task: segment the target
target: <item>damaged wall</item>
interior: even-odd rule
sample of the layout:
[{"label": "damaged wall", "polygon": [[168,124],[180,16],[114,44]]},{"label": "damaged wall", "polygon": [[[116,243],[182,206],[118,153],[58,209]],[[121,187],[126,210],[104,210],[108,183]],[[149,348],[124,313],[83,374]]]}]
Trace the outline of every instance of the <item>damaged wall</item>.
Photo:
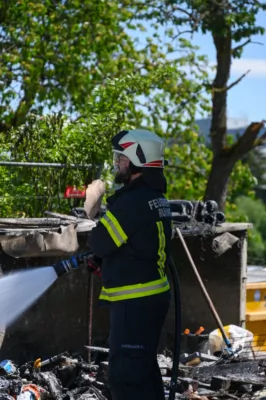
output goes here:
[{"label": "damaged wall", "polygon": [[[46,358],[66,350],[83,352],[86,357],[84,346],[89,342],[88,322],[89,318],[88,271],[84,268],[60,279],[28,310],[11,326],[7,329],[0,353],[0,359],[9,358],[21,363],[27,360],[39,357]],[[224,324],[239,324],[244,315],[240,316],[241,286],[243,266],[243,245],[245,250],[244,239],[247,231],[242,229],[231,233],[239,239],[231,248],[218,257],[213,250],[213,237],[190,236],[185,239],[200,274]],[[201,292],[186,255],[179,240],[176,237],[173,241],[173,255],[178,271],[181,288],[182,310],[182,319],[183,329],[188,328],[192,331],[203,325],[208,331],[216,328],[215,323]],[[108,308],[97,308],[97,301],[100,289],[100,282],[94,277],[93,336],[93,345],[103,345],[108,338],[109,329]],[[1,250],[1,265],[4,273],[14,269],[24,269],[28,267],[54,264],[58,259],[53,258],[29,259],[15,259],[7,255]],[[172,348],[172,344],[174,332],[174,305],[172,305],[165,324],[161,342],[161,348]],[[86,251],[86,233],[79,234],[80,252]]]}]

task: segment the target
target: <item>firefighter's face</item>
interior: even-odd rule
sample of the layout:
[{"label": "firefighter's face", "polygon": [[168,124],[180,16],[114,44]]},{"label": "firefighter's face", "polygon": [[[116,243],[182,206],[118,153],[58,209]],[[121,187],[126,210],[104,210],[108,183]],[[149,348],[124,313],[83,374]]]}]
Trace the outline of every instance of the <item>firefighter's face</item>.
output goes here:
[{"label": "firefighter's face", "polygon": [[116,172],[114,180],[116,184],[126,183],[130,181],[131,174],[130,169],[130,160],[125,156],[119,153],[114,152],[114,159],[113,161]]}]

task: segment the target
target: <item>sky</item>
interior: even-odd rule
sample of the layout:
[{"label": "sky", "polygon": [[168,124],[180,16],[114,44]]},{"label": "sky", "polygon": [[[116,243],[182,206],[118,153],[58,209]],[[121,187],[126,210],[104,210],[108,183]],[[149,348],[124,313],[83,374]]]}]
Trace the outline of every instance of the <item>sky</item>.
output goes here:
[{"label": "sky", "polygon": [[[228,117],[243,119],[249,122],[266,120],[266,34],[262,35],[254,36],[252,40],[263,44],[250,44],[245,47],[241,59],[237,59],[233,60],[231,72],[231,81],[235,80],[247,71],[251,70],[249,74],[237,85],[228,92]],[[197,34],[194,37],[193,43],[200,46],[202,53],[208,55],[209,59],[215,62],[215,49],[210,35]],[[266,12],[261,12],[258,16],[257,23],[266,29]]]},{"label": "sky", "polygon": [[[251,43],[245,47],[241,59],[237,59],[233,60],[231,71],[231,77],[229,83],[234,81],[247,71],[251,70],[247,76],[237,85],[232,88],[228,93],[228,117],[229,121],[228,125],[229,129],[231,124],[233,128],[247,125],[251,122],[256,121],[266,120],[266,32],[265,34],[252,37],[252,41],[260,44]],[[211,64],[215,64],[216,58],[214,45],[210,34],[205,35],[198,33],[193,36],[192,44],[200,47],[199,53],[207,55]],[[257,17],[257,24],[266,28],[266,12],[260,12]],[[147,33],[150,37],[151,31],[148,25],[146,25]]]}]

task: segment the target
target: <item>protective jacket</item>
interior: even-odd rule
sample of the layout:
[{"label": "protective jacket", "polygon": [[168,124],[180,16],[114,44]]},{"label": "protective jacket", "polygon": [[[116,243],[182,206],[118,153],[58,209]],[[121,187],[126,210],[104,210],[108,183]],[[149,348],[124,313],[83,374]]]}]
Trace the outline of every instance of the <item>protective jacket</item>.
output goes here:
[{"label": "protective jacket", "polygon": [[107,212],[100,220],[96,227],[92,229],[89,239],[89,246],[96,255],[102,258],[102,278],[103,284],[100,299],[112,302],[160,294],[170,289],[166,274],[165,267],[170,254],[170,250],[172,231],[171,212],[169,203],[161,191],[152,188],[140,177],[115,192],[107,201]]}]

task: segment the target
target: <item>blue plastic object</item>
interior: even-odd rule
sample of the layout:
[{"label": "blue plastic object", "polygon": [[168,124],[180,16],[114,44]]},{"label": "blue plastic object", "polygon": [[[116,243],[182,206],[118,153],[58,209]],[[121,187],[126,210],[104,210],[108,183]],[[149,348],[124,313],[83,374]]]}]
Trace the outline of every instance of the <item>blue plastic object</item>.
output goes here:
[{"label": "blue plastic object", "polygon": [[4,360],[0,362],[0,369],[4,369],[7,374],[14,374],[16,371],[17,370],[14,364],[11,360]]}]

